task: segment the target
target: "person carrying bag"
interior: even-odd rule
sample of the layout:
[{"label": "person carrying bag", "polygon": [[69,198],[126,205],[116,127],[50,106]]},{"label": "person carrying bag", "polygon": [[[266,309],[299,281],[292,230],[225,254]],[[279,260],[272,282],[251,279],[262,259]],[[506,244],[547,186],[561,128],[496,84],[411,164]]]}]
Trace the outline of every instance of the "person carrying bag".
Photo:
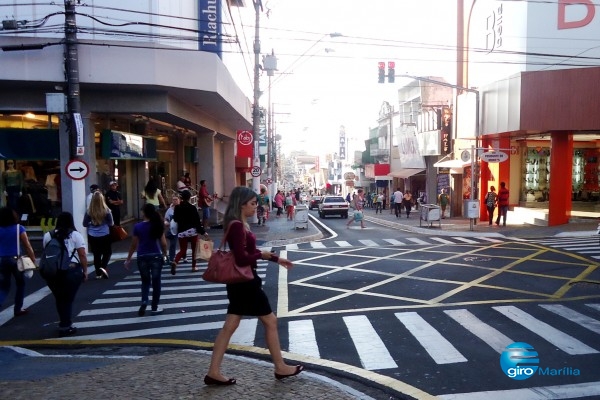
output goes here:
[{"label": "person carrying bag", "polygon": [[[22,242],[24,249],[31,260],[35,263],[35,255],[28,238],[25,228],[18,224],[18,217],[14,210],[8,207],[2,207],[0,210],[0,307],[2,306],[10,291],[12,276],[15,279],[16,287],[13,310],[15,317],[21,316],[27,314],[28,310],[23,308],[25,289],[25,274],[17,268],[17,260],[20,255],[18,245]],[[21,240],[14,240],[18,238]]]}]

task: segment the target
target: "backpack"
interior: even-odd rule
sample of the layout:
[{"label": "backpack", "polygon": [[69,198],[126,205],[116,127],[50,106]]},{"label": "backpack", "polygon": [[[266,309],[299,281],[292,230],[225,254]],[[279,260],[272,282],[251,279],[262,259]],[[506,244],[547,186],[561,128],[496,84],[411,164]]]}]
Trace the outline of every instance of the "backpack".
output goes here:
[{"label": "backpack", "polygon": [[56,277],[59,270],[68,270],[71,259],[75,253],[75,248],[70,256],[63,240],[58,239],[55,232],[50,232],[51,239],[44,248],[39,264],[39,272],[43,279],[52,279]]}]

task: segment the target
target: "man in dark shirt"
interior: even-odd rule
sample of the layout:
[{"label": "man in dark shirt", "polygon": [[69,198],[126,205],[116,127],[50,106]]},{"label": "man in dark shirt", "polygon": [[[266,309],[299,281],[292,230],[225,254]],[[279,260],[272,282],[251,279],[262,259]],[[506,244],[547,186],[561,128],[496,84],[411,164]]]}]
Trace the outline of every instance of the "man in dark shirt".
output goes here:
[{"label": "man in dark shirt", "polygon": [[109,183],[109,189],[105,194],[107,204],[112,213],[115,226],[116,225],[120,225],[121,219],[121,206],[123,203],[122,197],[119,191],[117,189],[118,183],[114,180]]}]

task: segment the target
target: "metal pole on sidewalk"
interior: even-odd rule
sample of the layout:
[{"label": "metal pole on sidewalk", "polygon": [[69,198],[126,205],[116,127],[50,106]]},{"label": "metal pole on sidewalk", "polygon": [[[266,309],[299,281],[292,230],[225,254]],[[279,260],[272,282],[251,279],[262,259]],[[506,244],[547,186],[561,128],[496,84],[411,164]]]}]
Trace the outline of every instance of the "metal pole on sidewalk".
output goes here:
[{"label": "metal pole on sidewalk", "polygon": [[[259,141],[258,139],[260,118],[259,97],[260,99],[260,61],[259,57],[260,53],[260,41],[259,36],[260,32],[259,28],[260,18],[260,11],[262,8],[262,0],[253,0],[255,11],[255,34],[254,49],[255,59],[254,72],[253,109],[252,113],[253,119],[253,164],[252,162],[253,169],[260,168]],[[260,191],[260,175],[258,176],[253,176],[252,183],[252,188],[257,195]],[[255,223],[258,221],[256,214],[251,217],[250,222]]]}]

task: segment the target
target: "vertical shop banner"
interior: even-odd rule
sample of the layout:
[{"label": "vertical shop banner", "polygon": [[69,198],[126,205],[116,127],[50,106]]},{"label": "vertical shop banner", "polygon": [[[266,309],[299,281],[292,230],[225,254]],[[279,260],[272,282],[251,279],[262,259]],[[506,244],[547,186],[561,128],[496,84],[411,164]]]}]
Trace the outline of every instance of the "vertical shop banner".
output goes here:
[{"label": "vertical shop banner", "polygon": [[199,50],[203,51],[216,53],[222,60],[222,45],[221,36],[222,32],[221,9],[221,0],[199,0],[198,7],[199,12],[198,21],[198,34]]},{"label": "vertical shop banner", "polygon": [[[268,148],[267,143],[267,137],[266,114],[266,110],[263,108],[261,108],[261,115],[259,124],[258,147],[259,145],[258,153],[260,156],[261,165],[266,162],[266,156]],[[262,165],[264,170],[265,165]]]},{"label": "vertical shop banner", "polygon": [[244,130],[237,130],[237,148],[236,157],[243,157],[253,159],[253,140],[254,142],[252,131]]}]

